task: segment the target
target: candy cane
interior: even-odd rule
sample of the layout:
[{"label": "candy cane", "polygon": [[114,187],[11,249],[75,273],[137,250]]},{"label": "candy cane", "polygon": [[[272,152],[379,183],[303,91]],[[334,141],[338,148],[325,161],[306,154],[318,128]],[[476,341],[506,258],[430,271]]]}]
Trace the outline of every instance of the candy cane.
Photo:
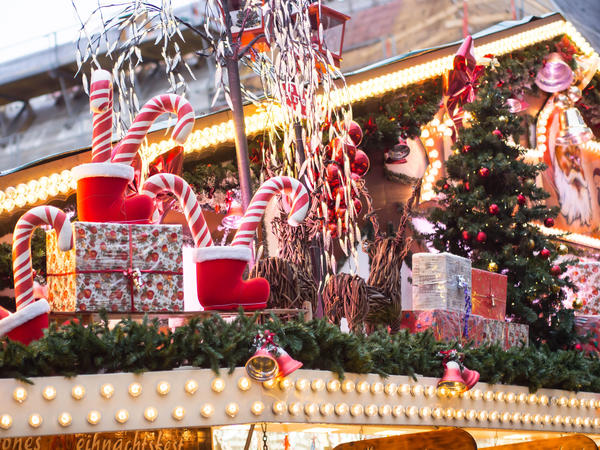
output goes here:
[{"label": "candy cane", "polygon": [[260,221],[270,200],[275,194],[284,192],[292,198],[292,205],[288,217],[288,223],[293,226],[297,226],[305,217],[309,208],[309,197],[306,188],[296,179],[284,176],[278,176],[267,180],[259,189],[254,196],[242,220],[238,230],[232,242],[231,246],[250,245]]},{"label": "candy cane", "polygon": [[72,227],[64,212],[54,206],[39,206],[33,208],[20,217],[14,229],[12,254],[13,264],[14,286],[16,298],[16,309],[20,310],[34,301],[33,290],[33,279],[31,259],[31,235],[36,227],[42,225],[51,225],[58,233],[58,248],[65,252],[73,247]]},{"label": "candy cane", "polygon": [[174,140],[181,144],[183,144],[189,135],[194,125],[194,112],[192,107],[188,101],[178,95],[172,94],[165,94],[156,96],[146,103],[134,120],[127,134],[116,147],[112,159],[112,163],[122,163],[128,165],[132,162],[151,125],[155,119],[164,113],[172,112],[177,114],[177,121],[172,136]]},{"label": "candy cane", "polygon": [[93,114],[92,160],[92,162],[97,162],[102,163],[110,161],[112,146],[113,104],[113,91],[112,78],[110,72],[103,70],[95,70],[92,74],[90,89],[90,108]]},{"label": "candy cane", "polygon": [[212,246],[213,242],[207,225],[203,216],[202,210],[193,191],[186,181],[176,175],[159,173],[148,178],[142,187],[142,194],[146,195],[153,198],[162,191],[167,191],[173,193],[178,199],[183,209],[189,226],[193,236],[196,247],[201,247]]}]

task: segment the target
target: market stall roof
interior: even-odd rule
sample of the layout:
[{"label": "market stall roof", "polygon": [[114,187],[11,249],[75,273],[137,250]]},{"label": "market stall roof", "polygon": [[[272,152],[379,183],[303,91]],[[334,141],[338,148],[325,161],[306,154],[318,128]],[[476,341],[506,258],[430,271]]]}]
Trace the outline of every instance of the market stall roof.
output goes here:
[{"label": "market stall roof", "polygon": [[[54,199],[63,199],[74,192],[75,184],[70,168],[89,161],[91,152],[87,149],[80,149],[33,162],[24,166],[0,173],[0,199],[10,199],[1,203],[0,222],[12,221],[13,216],[38,203]],[[346,75],[349,101],[355,103],[378,97],[405,86],[433,77],[439,76],[451,67],[454,55],[460,43],[456,42],[438,47],[413,52],[381,62]],[[566,33],[587,53],[594,51],[577,31],[558,12],[541,17],[528,17],[520,21],[504,22],[475,35],[477,52],[483,55],[489,53],[500,55]],[[193,132],[184,147],[185,153],[200,155],[213,153],[216,147],[233,144],[232,111],[225,110],[197,118]],[[165,121],[153,127],[148,137],[149,146],[142,150],[145,159],[150,160],[172,147],[174,142],[165,137]],[[245,110],[247,134],[251,135],[261,132],[267,126],[268,114],[253,105],[246,105]],[[44,192],[43,201],[35,194]]]}]

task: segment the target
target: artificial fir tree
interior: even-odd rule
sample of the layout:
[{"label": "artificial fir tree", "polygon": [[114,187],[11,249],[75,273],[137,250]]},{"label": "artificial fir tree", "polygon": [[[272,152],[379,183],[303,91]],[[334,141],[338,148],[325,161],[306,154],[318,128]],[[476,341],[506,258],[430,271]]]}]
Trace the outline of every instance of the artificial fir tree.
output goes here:
[{"label": "artificial fir tree", "polygon": [[561,288],[571,283],[558,277],[568,262],[557,264],[555,260],[564,250],[541,233],[534,223],[544,223],[551,226],[558,212],[557,208],[547,208],[544,201],[549,195],[535,183],[535,178],[547,167],[542,163],[534,164],[524,161],[525,149],[512,143],[511,135],[517,138],[521,132],[521,118],[510,113],[506,103],[510,93],[501,83],[487,81],[498,77],[494,65],[487,68],[482,84],[474,101],[463,108],[472,116],[459,130],[454,152],[446,162],[446,178],[437,182],[436,191],[440,196],[439,206],[430,213],[435,226],[432,243],[439,250],[471,258],[475,268],[496,271],[508,275],[507,314],[530,326],[530,341],[537,344],[546,343],[552,348],[572,347],[576,340],[572,310],[563,308],[564,293]]}]

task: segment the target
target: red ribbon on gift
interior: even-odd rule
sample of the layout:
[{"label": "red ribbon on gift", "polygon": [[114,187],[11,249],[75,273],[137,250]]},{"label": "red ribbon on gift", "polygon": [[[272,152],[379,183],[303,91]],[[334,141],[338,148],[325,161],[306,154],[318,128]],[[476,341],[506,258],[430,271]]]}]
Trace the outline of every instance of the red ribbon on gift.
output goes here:
[{"label": "red ribbon on gift", "polygon": [[463,106],[468,103],[472,102],[475,98],[480,78],[484,71],[484,66],[476,64],[473,41],[471,35],[467,37],[455,55],[452,69],[445,73],[443,89],[444,104],[448,114],[455,124],[455,130],[462,126],[462,121],[464,114]]}]

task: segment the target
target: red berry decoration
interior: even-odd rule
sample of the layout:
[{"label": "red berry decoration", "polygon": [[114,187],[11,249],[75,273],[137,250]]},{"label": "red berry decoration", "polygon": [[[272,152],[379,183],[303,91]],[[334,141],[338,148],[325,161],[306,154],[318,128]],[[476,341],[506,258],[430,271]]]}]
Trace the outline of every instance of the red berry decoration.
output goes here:
[{"label": "red berry decoration", "polygon": [[499,210],[499,208],[497,204],[491,204],[488,209],[489,213],[493,215],[494,215],[498,214]]},{"label": "red berry decoration", "polygon": [[522,194],[518,194],[517,199],[518,204],[522,206],[523,205],[526,203],[526,197]]},{"label": "red berry decoration", "polygon": [[462,148],[463,153],[467,153],[471,151],[471,147],[470,145],[467,145],[463,146],[463,150]]},{"label": "red berry decoration", "polygon": [[448,183],[445,183],[442,188],[443,188],[444,192],[445,191],[449,190],[450,187]]},{"label": "red berry decoration", "polygon": [[356,147],[350,139],[344,139],[337,137],[331,141],[331,145],[333,149],[333,159],[339,164],[344,164],[344,154],[347,155],[350,162],[354,161],[357,149]]},{"label": "red berry decoration", "polygon": [[470,189],[470,185],[468,181],[465,181],[463,184],[466,191],[469,191]]},{"label": "red berry decoration", "polygon": [[576,343],[578,344],[575,344],[574,348],[579,351],[583,350],[582,349],[582,345],[580,343]]},{"label": "red berry decoration", "polygon": [[467,230],[463,230],[465,231],[462,231],[462,238],[465,240],[469,240],[470,238],[470,234]]},{"label": "red berry decoration", "polygon": [[357,150],[355,154],[354,160],[350,163],[351,172],[361,177],[365,175],[368,170],[370,166],[370,162],[368,156],[361,150]]},{"label": "red berry decoration", "polygon": [[544,225],[549,228],[553,227],[555,223],[553,218],[549,217],[544,220]]},{"label": "red berry decoration", "polygon": [[549,258],[551,253],[550,252],[548,249],[545,248],[540,251],[540,256],[545,259]]},{"label": "red berry decoration", "polygon": [[495,136],[501,139],[503,138],[503,133],[498,129],[496,129],[491,133]]},{"label": "red berry decoration", "polygon": [[482,243],[486,242],[487,238],[487,236],[485,232],[482,231],[478,232],[478,233],[476,238],[478,242]]},{"label": "red berry decoration", "polygon": [[550,273],[555,276],[556,276],[560,275],[562,271],[559,265],[553,265],[550,269]]},{"label": "red berry decoration", "polygon": [[340,184],[341,173],[338,166],[334,163],[332,163],[326,166],[326,178],[329,185],[332,190],[339,186]]},{"label": "red berry decoration", "polygon": [[479,175],[484,178],[489,176],[490,174],[490,170],[486,167],[481,167],[479,171]]}]

